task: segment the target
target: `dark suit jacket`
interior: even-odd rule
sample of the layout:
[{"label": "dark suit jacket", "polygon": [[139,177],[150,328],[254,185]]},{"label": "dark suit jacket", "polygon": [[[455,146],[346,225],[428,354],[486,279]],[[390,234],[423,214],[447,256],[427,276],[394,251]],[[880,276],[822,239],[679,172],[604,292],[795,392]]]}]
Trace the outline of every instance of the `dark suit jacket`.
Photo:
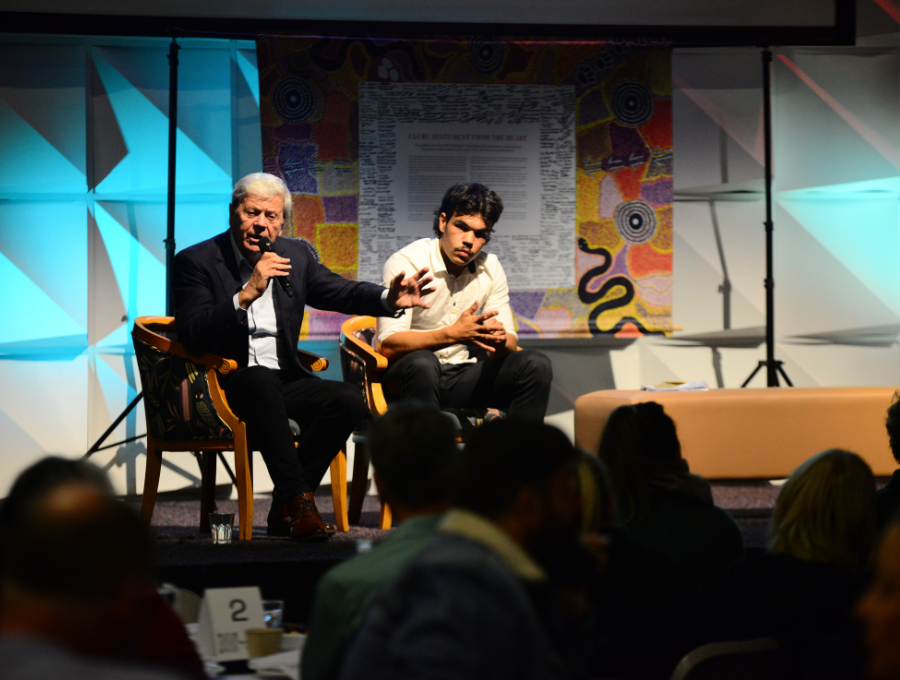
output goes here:
[{"label": "dark suit jacket", "polygon": [[[238,266],[228,232],[185,249],[175,256],[172,292],[179,338],[192,352],[217,354],[237,361],[239,368],[247,367],[249,339],[246,310],[234,310],[233,297],[242,287]],[[289,277],[295,294],[290,299],[278,284],[273,283],[274,301],[281,343],[285,348],[297,348],[306,302],[316,309],[352,314],[384,316],[387,312],[381,301],[382,287],[374,284],[347,280],[317,262],[306,245],[290,239],[277,238],[272,245],[276,254],[290,259],[291,268]],[[301,368],[295,351],[290,351],[288,357],[278,357],[283,368]]]}]

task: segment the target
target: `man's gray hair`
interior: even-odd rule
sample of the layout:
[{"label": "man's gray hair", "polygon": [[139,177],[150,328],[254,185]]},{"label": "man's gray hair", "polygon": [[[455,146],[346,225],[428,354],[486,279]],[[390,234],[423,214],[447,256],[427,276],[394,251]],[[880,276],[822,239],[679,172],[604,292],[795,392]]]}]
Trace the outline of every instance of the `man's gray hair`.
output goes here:
[{"label": "man's gray hair", "polygon": [[235,184],[232,195],[232,205],[237,206],[248,196],[255,196],[267,200],[277,195],[282,196],[284,203],[284,224],[290,228],[292,224],[292,199],[290,191],[285,183],[280,177],[267,173],[252,173],[242,178]]}]

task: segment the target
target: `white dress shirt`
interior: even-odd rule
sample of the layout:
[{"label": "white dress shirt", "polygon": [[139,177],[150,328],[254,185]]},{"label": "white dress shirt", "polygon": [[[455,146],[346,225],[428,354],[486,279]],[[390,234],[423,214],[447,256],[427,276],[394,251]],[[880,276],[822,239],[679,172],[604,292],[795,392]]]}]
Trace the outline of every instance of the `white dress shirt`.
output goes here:
[{"label": "white dress shirt", "polygon": [[[263,295],[252,302],[247,311],[249,338],[248,366],[260,365],[275,370],[280,368],[278,358],[278,344],[279,340],[273,294],[273,279],[269,283]],[[249,281],[254,268],[247,260],[237,246],[232,233],[231,242],[238,263],[241,280],[244,288]],[[236,293],[233,298],[235,310],[240,308],[238,297],[240,293]]]},{"label": "white dress shirt", "polygon": [[[404,331],[430,331],[451,326],[472,303],[478,302],[477,315],[498,309],[499,314],[494,318],[504,326],[507,333],[517,335],[509,302],[508,283],[503,269],[496,255],[481,252],[457,278],[447,271],[438,237],[418,240],[400,250],[389,258],[383,269],[383,285],[387,285],[402,270],[408,275],[428,266],[434,275],[433,292],[426,299],[431,305],[429,309],[417,308],[397,318],[383,317],[378,319],[377,334],[379,343],[394,333]],[[442,364],[472,363],[478,359],[469,353],[469,344],[457,344],[434,351]]]},{"label": "white dress shirt", "polygon": [[[273,294],[274,279],[270,279],[269,283],[263,295],[252,302],[247,310],[249,335],[248,366],[260,365],[276,370],[280,368],[278,357],[278,345],[282,341],[278,333]],[[236,258],[243,287],[249,282],[254,268],[239,249],[231,233],[230,239]],[[391,314],[395,313],[388,301],[389,290],[385,289],[381,296],[382,305]],[[239,292],[233,296],[234,308],[239,309]]]}]

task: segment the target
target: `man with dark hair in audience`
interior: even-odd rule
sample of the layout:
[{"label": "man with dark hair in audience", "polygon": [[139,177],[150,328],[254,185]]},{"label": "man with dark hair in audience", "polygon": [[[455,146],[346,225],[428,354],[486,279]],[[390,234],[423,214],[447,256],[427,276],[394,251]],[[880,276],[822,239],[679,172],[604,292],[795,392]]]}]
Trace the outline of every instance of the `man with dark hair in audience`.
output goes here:
[{"label": "man with dark hair in audience", "polygon": [[14,506],[4,508],[4,515],[16,518],[4,538],[0,579],[0,669],[7,680],[54,678],[105,680],[156,680],[181,676],[139,666],[137,659],[126,665],[117,659],[133,657],[144,621],[152,609],[153,590],[150,585],[150,547],[143,526],[135,513],[97,486],[96,479],[52,479],[57,469],[46,469],[51,478],[36,476],[26,483],[34,493],[11,494]]},{"label": "man with dark hair in audience", "polygon": [[448,416],[433,408],[412,404],[398,404],[373,423],[369,433],[368,445],[374,470],[374,480],[382,500],[390,504],[394,520],[400,525],[373,551],[360,555],[330,570],[318,583],[309,621],[309,635],[302,657],[302,677],[306,680],[324,680],[334,677],[342,654],[380,586],[396,577],[407,562],[420,552],[435,536],[438,522],[448,506],[451,482],[459,456],[452,422]]},{"label": "man with dark hair in audience", "polygon": [[[887,485],[876,493],[876,501],[877,527],[879,532],[883,531],[891,518],[900,507],[900,468],[893,473]],[[886,425],[890,446],[895,459],[900,463],[900,400],[896,400],[888,409],[886,421]]]},{"label": "man with dark hair in audience", "polygon": [[439,408],[462,409],[504,409],[509,417],[542,422],[548,406],[552,374],[550,359],[535,350],[517,351],[517,339],[505,272],[496,255],[483,252],[504,207],[496,193],[480,183],[450,186],[434,216],[434,238],[417,240],[391,256],[384,266],[383,281],[393,281],[400,272],[430,268],[434,277],[429,308],[419,307],[392,318],[378,318],[379,349],[391,362],[381,381],[388,399],[414,399]]},{"label": "man with dark hair in audience", "polygon": [[579,560],[577,533],[580,508],[576,451],[562,432],[540,423],[495,419],[474,430],[461,456],[453,505],[439,527],[440,536],[406,566],[400,577],[379,591],[341,666],[340,678],[409,678],[545,680],[570,677],[581,660],[569,647],[576,638],[563,619],[549,571],[542,562],[569,569]]}]

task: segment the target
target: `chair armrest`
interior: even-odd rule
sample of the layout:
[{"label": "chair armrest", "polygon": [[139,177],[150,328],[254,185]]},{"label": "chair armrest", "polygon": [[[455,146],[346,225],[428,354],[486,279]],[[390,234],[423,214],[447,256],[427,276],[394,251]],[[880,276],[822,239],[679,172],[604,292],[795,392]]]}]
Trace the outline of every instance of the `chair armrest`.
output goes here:
[{"label": "chair armrest", "polygon": [[373,349],[370,345],[360,340],[353,336],[341,333],[341,341],[345,348],[357,356],[364,362],[367,371],[376,371],[380,372],[387,369],[389,361],[387,357]]},{"label": "chair armrest", "polygon": [[304,368],[316,372],[325,371],[329,365],[328,359],[311,352],[299,349],[297,351],[299,361]]},{"label": "chair armrest", "polygon": [[[189,352],[185,346],[162,335],[153,332],[142,323],[136,322],[131,335],[136,338],[163,351],[216,370],[223,375],[237,370],[237,361],[212,354],[196,354]],[[155,319],[147,319],[151,322]]]}]

